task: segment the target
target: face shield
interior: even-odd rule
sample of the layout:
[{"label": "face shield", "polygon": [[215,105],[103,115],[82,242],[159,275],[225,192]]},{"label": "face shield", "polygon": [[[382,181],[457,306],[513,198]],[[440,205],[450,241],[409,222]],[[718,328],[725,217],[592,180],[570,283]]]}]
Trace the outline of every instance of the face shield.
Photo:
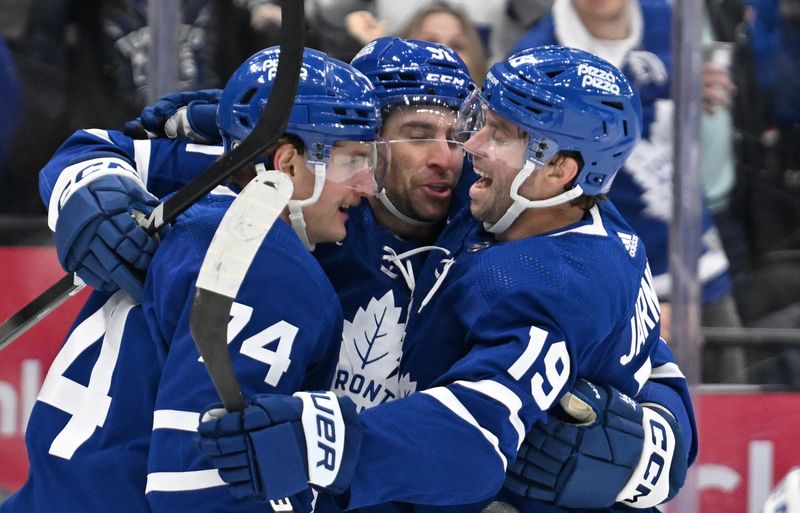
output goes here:
[{"label": "face shield", "polygon": [[389,159],[389,144],[384,141],[360,141],[340,140],[333,144],[328,155],[320,159],[318,155],[313,155],[310,151],[306,151],[306,162],[309,168],[314,171],[318,178],[347,186],[368,196],[377,193],[378,181],[385,175]]},{"label": "face shield", "polygon": [[[521,128],[532,121],[533,116],[526,116],[515,107],[502,114],[491,107],[490,103],[477,91],[473,91],[460,109],[453,131],[455,139],[463,142],[465,151],[472,160],[476,173],[504,183],[500,178],[513,178],[508,189],[509,205],[504,214],[492,221],[484,220],[484,228],[497,235],[507,230],[524,210],[532,208],[544,208],[564,203],[577,197],[583,192],[579,186],[550,198],[533,200],[521,195],[520,189],[527,179],[539,168],[547,166],[558,153],[559,147],[553,140],[528,128]],[[496,98],[499,108],[503,107],[502,98]],[[523,115],[527,119],[514,119]]]},{"label": "face shield", "polygon": [[528,132],[513,121],[506,118],[494,111],[477,90],[471,93],[462,105],[453,128],[453,138],[463,144],[469,157],[475,159],[477,158],[495,165],[517,170],[521,170],[526,167],[546,166],[558,152],[558,145],[546,136]]},{"label": "face shield", "polygon": [[384,125],[381,133],[383,139],[389,142],[393,148],[404,149],[418,155],[425,155],[441,153],[447,161],[455,167],[460,166],[464,155],[462,144],[453,139],[453,125],[456,120],[456,112],[447,106],[432,104],[398,105],[386,115]]}]

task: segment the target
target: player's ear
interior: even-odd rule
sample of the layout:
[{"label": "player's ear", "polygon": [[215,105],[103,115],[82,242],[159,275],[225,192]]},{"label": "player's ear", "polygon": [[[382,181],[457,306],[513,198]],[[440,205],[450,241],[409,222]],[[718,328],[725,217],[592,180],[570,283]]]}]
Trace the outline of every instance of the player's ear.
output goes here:
[{"label": "player's ear", "polygon": [[299,154],[297,148],[292,144],[288,142],[283,142],[275,151],[273,161],[274,169],[282,171],[290,176],[294,176],[296,172],[296,158]]},{"label": "player's ear", "polygon": [[574,157],[567,155],[560,155],[552,162],[550,174],[553,178],[565,185],[573,181],[577,175],[579,170],[579,163]]}]

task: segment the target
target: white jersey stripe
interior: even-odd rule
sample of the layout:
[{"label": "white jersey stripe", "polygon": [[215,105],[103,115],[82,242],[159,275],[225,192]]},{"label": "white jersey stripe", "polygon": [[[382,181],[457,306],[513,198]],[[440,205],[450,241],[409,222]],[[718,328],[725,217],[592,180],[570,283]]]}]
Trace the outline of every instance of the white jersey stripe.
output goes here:
[{"label": "white jersey stripe", "polygon": [[171,429],[183,431],[196,432],[199,424],[200,415],[198,412],[174,410],[155,410],[153,420],[153,430],[160,429]]},{"label": "white jersey stripe", "polygon": [[206,470],[183,472],[156,472],[148,474],[145,493],[156,492],[175,492],[197,490],[221,486],[225,486],[226,484],[219,475],[218,470],[214,469],[210,470]]},{"label": "white jersey stripe", "polygon": [[222,155],[224,152],[224,146],[205,145],[201,144],[190,143],[186,145],[186,151],[191,152],[204,154],[211,155]]},{"label": "white jersey stripe", "polygon": [[493,380],[483,380],[478,382],[474,382],[459,380],[455,384],[474,390],[504,405],[509,411],[509,421],[516,431],[518,435],[517,449],[521,446],[523,440],[526,434],[524,425],[519,413],[522,406],[522,402],[518,396],[511,390],[507,387]]},{"label": "white jersey stripe", "polygon": [[494,434],[482,427],[462,403],[456,397],[451,391],[444,387],[438,387],[420,392],[426,394],[434,398],[460,418],[479,430],[484,437],[490,444],[500,458],[504,471],[507,467],[507,459],[503,454],[499,447],[499,440]]},{"label": "white jersey stripe", "polygon": [[133,139],[135,167],[143,184],[147,184],[148,182],[151,152],[151,142],[148,138],[143,140]]},{"label": "white jersey stripe", "polygon": [[677,378],[685,379],[685,377],[676,363],[667,363],[654,368],[653,368],[650,375],[650,379],[654,379]]}]

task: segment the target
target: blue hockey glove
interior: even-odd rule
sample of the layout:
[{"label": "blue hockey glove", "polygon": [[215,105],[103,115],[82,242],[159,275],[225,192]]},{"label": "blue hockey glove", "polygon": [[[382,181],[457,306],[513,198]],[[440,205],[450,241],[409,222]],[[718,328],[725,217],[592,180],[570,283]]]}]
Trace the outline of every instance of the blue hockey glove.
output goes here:
[{"label": "blue hockey glove", "polygon": [[157,241],[146,233],[133,218],[133,211],[149,214],[159,201],[133,179],[115,175],[110,175],[97,178],[74,190],[60,209],[54,235],[59,261],[65,270],[76,273],[86,283],[98,290],[113,291],[122,288],[136,300],[140,300],[142,288],[141,276],[146,269],[157,246]]},{"label": "blue hockey glove", "polygon": [[[593,384],[580,379],[572,391],[563,398],[560,406],[551,410],[549,420],[543,424],[536,424],[528,434],[514,463],[509,466],[505,486],[515,493],[570,508],[606,508],[619,501],[636,508],[651,507],[667,499],[670,479],[670,467],[680,467],[672,464],[673,454],[684,454],[675,450],[677,424],[666,410],[655,413],[654,409],[644,407],[612,387]],[[677,460],[683,459],[683,476],[686,471],[685,457]]]},{"label": "blue hockey glove", "polygon": [[205,89],[204,90],[177,92],[168,94],[159,99],[155,104],[145,107],[139,117],[125,124],[123,133],[134,138],[154,138],[158,137],[183,138],[194,142],[206,144],[218,144],[222,142],[216,120],[217,107],[222,89]]},{"label": "blue hockey glove", "polygon": [[361,426],[354,403],[348,398],[338,398],[331,392],[299,392],[291,396],[264,394],[255,396],[243,412],[228,413],[212,407],[203,415],[199,429],[199,449],[219,471],[221,478],[230,485],[229,489],[234,496],[263,502],[291,496],[308,488],[309,484],[333,493],[340,493],[347,489],[355,469],[361,440]]}]

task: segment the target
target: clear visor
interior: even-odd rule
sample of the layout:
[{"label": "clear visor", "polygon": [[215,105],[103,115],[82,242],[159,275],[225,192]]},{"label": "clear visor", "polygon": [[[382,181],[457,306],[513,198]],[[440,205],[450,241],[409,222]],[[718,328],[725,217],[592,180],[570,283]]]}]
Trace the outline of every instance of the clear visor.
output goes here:
[{"label": "clear visor", "polygon": [[416,139],[395,139],[387,141],[391,146],[393,152],[411,152],[417,155],[424,155],[437,157],[446,162],[453,167],[460,167],[462,163],[464,155],[464,148],[462,143],[451,139],[437,138],[420,138]]},{"label": "clear visor", "polygon": [[516,124],[494,112],[478,91],[473,91],[463,103],[453,128],[453,138],[462,143],[467,154],[474,159],[494,161],[513,169],[520,170],[528,160],[540,166],[548,164],[558,151],[558,146],[551,140],[543,136],[532,136]]},{"label": "clear visor", "polygon": [[[449,169],[460,170],[463,164],[464,153],[463,144],[453,138],[453,126],[456,120],[457,114],[453,109],[442,105],[399,105],[389,112],[385,119],[382,135],[391,147],[391,153],[402,159],[409,155],[429,160]],[[379,179],[379,188],[383,185]]]},{"label": "clear visor", "polygon": [[[343,140],[335,143],[325,163],[325,180],[345,185],[365,194],[373,194],[377,192],[377,181],[384,176],[388,165],[389,155],[389,145],[384,141],[351,141]],[[309,168],[314,169],[320,162],[311,158],[307,151],[306,157]]]}]

